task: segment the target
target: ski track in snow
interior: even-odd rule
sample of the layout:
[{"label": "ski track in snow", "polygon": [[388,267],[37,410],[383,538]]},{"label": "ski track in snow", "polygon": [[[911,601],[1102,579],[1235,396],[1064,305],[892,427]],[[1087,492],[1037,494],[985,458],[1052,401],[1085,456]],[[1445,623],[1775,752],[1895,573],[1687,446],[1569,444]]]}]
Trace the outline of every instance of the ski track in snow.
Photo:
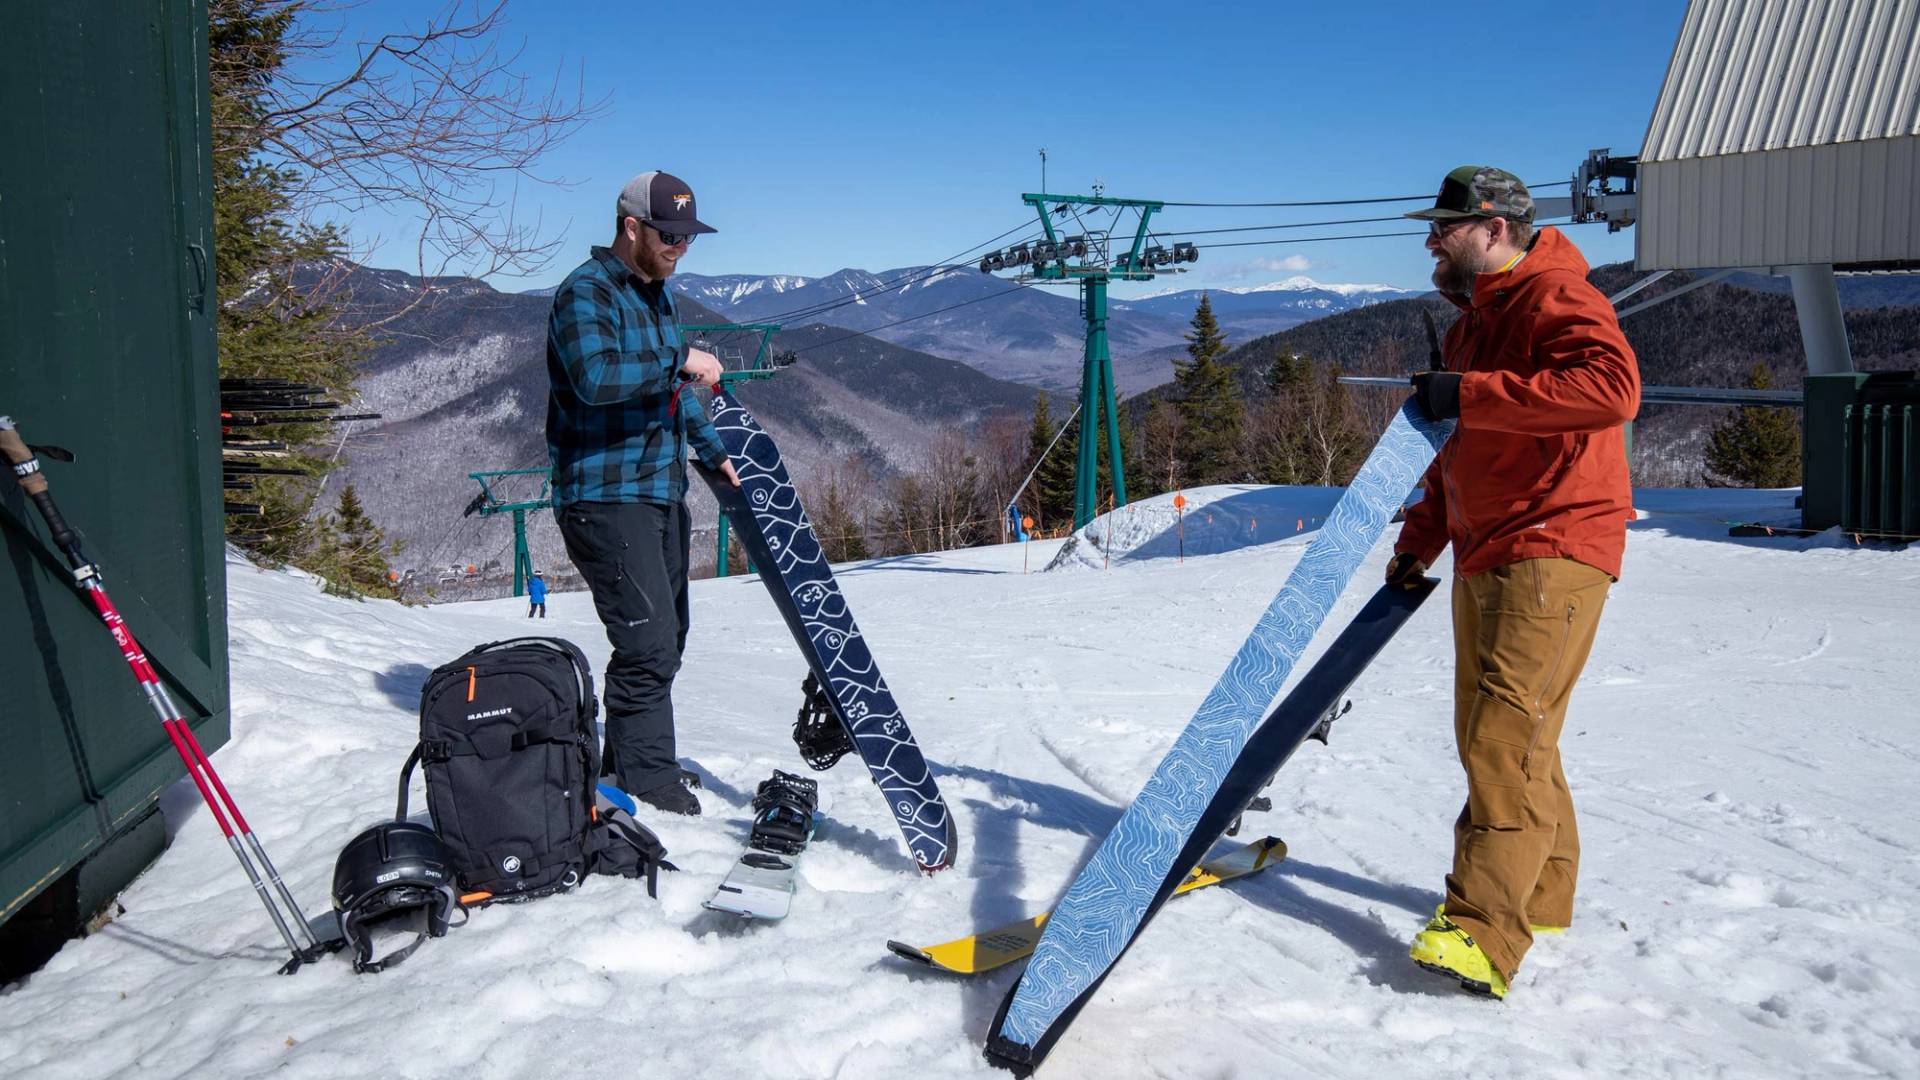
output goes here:
[{"label": "ski track in snow", "polygon": [[[1920,845],[1911,834],[1920,763],[1911,644],[1920,638],[1920,553],[1819,539],[1727,540],[1723,521],[1787,516],[1791,493],[1649,492],[1562,743],[1585,846],[1575,927],[1538,942],[1504,1005],[1468,997],[1408,964],[1405,945],[1438,900],[1463,787],[1451,740],[1451,626],[1445,602],[1428,604],[1360,682],[1327,747],[1305,746],[1268,791],[1274,811],[1248,815],[1240,838],[1283,836],[1290,856],[1269,871],[1168,903],[1105,982],[1041,1069],[1044,1077],[1511,1076],[1652,1078],[1920,1076]],[[866,774],[850,762],[820,776],[827,823],[804,860],[792,916],[778,923],[748,923],[700,909],[745,842],[752,788],[774,768],[800,767],[788,737],[804,666],[762,587],[749,577],[695,583],[693,631],[676,695],[683,758],[704,777],[701,819],[649,816],[682,872],[662,875],[658,902],[635,883],[598,877],[570,895],[485,910],[390,973],[358,977],[336,959],[282,979],[276,938],[196,795],[182,783],[164,795],[173,847],[121,897],[126,913],[0,994],[0,1057],[9,1078],[544,1076],[577,1061],[650,1075],[939,1078],[989,1075],[979,1044],[1018,966],[968,980],[923,971],[886,954],[886,938],[928,943],[1039,910],[1056,899],[1163,754],[1305,546],[1299,538],[1201,557],[1115,559],[1111,569],[1041,574],[1060,542],[936,554],[843,567],[839,579],[960,823],[957,867],[922,878]],[[310,916],[321,916],[338,847],[391,807],[394,777],[416,734],[417,691],[430,669],[477,643],[535,631],[572,637],[602,666],[608,649],[585,594],[553,594],[544,624],[513,599],[415,609],[323,597],[309,577],[229,564],[234,736],[214,759]],[[1342,624],[1385,565],[1390,540],[1377,547],[1328,622]]]}]

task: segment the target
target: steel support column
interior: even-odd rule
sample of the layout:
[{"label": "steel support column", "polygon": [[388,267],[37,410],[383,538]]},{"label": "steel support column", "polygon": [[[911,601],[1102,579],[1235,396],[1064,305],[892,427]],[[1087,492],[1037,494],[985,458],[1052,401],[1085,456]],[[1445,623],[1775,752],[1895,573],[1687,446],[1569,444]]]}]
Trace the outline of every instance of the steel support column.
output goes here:
[{"label": "steel support column", "polygon": [[1786,274],[1790,280],[1805,351],[1809,375],[1842,374],[1853,371],[1849,341],[1832,265],[1814,264],[1786,267]]}]

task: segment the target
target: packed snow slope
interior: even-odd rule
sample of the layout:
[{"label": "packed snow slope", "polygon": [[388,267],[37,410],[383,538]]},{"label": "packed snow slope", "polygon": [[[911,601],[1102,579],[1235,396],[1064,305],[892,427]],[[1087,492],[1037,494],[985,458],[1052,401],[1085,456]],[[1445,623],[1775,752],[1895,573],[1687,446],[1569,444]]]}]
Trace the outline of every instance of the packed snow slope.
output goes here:
[{"label": "packed snow slope", "polygon": [[[1860,548],[1841,538],[1728,540],[1725,521],[1790,517],[1790,493],[1648,492],[1562,743],[1586,846],[1576,925],[1534,949],[1505,1004],[1469,997],[1407,962],[1406,944],[1437,903],[1464,783],[1451,745],[1449,604],[1436,596],[1363,678],[1328,747],[1303,748],[1242,834],[1283,836],[1292,852],[1276,869],[1170,902],[1102,986],[1042,1069],[1044,1077],[1920,1076],[1920,840],[1913,829],[1920,770],[1914,643],[1920,640],[1920,550]],[[959,818],[959,867],[921,878],[857,761],[822,775],[830,820],[806,859],[793,915],[779,924],[742,923],[700,908],[742,845],[753,784],[798,759],[788,738],[803,664],[759,582],[740,578],[695,583],[695,625],[676,694],[683,756],[705,779],[700,819],[650,817],[682,871],[662,876],[658,902],[633,882],[598,877],[570,895],[484,910],[389,973],[358,977],[338,958],[283,979],[276,938],[191,788],[169,793],[173,846],[122,898],[126,912],[0,998],[0,1060],[8,1077],[540,1077],[566,1072],[723,1078],[988,1076],[980,1042],[1018,967],[967,980],[918,969],[887,954],[887,938],[930,943],[1042,909],[1057,897],[1173,740],[1307,543],[1301,537],[1220,554],[1117,562],[1102,572],[1039,574],[1057,544],[885,559],[842,568],[843,587]],[[415,736],[416,693],[427,671],[474,644],[536,629],[573,637],[601,664],[607,649],[585,594],[553,595],[550,620],[530,625],[512,599],[418,609],[324,598],[309,578],[231,566],[234,737],[215,760],[300,897],[321,911],[339,846],[391,807],[394,777]],[[1336,627],[1357,608],[1390,554],[1383,540],[1331,618]]]}]

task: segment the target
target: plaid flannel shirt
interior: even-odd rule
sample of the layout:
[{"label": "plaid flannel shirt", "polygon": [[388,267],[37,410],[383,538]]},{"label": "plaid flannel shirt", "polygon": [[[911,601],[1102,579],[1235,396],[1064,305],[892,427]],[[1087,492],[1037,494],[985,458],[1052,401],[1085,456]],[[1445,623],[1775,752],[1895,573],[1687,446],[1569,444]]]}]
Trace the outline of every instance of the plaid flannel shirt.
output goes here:
[{"label": "plaid flannel shirt", "polygon": [[683,447],[689,440],[703,462],[716,469],[727,457],[699,396],[676,376],[688,353],[679,332],[673,296],[663,283],[645,284],[605,247],[594,247],[591,256],[557,288],[551,310],[546,359],[550,383],[547,434],[557,507],[581,501],[674,503],[683,499],[687,483]]}]

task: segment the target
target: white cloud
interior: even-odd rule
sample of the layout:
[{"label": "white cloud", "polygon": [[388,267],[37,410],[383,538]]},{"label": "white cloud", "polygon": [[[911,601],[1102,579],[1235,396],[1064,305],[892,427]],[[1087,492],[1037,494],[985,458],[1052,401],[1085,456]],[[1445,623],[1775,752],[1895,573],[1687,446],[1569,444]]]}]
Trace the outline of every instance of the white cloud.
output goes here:
[{"label": "white cloud", "polygon": [[1263,257],[1224,265],[1214,270],[1209,276],[1212,280],[1225,281],[1245,281],[1251,279],[1264,279],[1273,273],[1302,273],[1313,265],[1307,256],[1298,254],[1281,257]]},{"label": "white cloud", "polygon": [[1275,272],[1303,272],[1311,268],[1311,262],[1308,257],[1302,254],[1295,254],[1277,258],[1262,258],[1254,260],[1251,265],[1260,270]]}]

